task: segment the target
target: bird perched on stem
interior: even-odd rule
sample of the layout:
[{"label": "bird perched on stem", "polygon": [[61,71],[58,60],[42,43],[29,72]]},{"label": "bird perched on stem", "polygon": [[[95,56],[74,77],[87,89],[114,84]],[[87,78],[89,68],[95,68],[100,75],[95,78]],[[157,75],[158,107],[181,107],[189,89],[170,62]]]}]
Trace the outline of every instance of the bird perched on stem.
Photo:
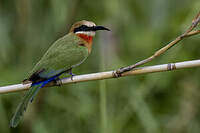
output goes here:
[{"label": "bird perched on stem", "polygon": [[94,22],[88,21],[82,20],[84,21],[75,22],[77,23],[73,24],[68,34],[61,38],[56,41],[47,51],[41,59],[35,66],[31,72],[29,77],[23,81],[24,84],[32,82],[31,87],[28,91],[24,96],[21,102],[18,106],[15,113],[10,122],[10,126],[12,127],[16,127],[19,123],[19,122],[23,115],[28,105],[28,103],[33,101],[33,99],[39,90],[39,89],[43,87],[47,84],[49,83],[57,80],[61,74],[66,73],[71,74],[69,75],[73,76],[72,71],[73,68],[79,65],[84,62],[91,52],[92,46],[92,41],[96,31],[101,30],[105,30],[110,31],[109,29],[102,26],[96,26]]}]

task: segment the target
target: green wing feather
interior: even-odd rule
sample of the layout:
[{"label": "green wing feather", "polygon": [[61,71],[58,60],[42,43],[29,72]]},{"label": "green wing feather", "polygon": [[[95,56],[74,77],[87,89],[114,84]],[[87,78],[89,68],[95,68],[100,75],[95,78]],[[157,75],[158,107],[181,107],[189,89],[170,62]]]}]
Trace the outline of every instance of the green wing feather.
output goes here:
[{"label": "green wing feather", "polygon": [[88,56],[88,49],[85,47],[79,45],[85,43],[87,43],[72,33],[70,33],[56,41],[47,51],[41,59],[35,66],[31,72],[30,74],[34,73],[36,71],[44,68],[46,71],[47,73],[47,71],[58,70],[65,70],[69,69],[73,66],[76,66],[77,64],[81,64],[83,60],[85,60]]}]

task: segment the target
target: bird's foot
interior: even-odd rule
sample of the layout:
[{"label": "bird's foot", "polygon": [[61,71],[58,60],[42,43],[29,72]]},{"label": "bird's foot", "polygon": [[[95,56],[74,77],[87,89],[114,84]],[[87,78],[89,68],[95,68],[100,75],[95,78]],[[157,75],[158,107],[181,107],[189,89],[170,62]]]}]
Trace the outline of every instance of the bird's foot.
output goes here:
[{"label": "bird's foot", "polygon": [[76,75],[72,73],[72,68],[70,68],[68,72],[70,73],[68,73],[71,77],[72,82],[73,81],[73,77],[76,76]]},{"label": "bird's foot", "polygon": [[73,80],[73,77],[76,76],[76,75],[72,73],[72,70],[71,72],[70,70],[69,75],[71,75],[71,80]]},{"label": "bird's foot", "polygon": [[54,81],[54,82],[57,86],[61,86],[62,84],[62,82],[60,78],[58,76]]}]

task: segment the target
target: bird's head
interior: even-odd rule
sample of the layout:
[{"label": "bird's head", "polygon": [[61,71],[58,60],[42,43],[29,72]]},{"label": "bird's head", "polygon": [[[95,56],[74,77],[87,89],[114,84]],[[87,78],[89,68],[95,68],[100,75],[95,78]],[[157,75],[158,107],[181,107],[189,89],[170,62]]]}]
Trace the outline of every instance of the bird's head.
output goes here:
[{"label": "bird's head", "polygon": [[72,25],[71,30],[70,28],[70,32],[72,32],[76,34],[83,34],[85,35],[94,37],[95,36],[95,32],[99,30],[105,30],[110,31],[109,29],[102,26],[96,26],[96,25],[95,23],[90,21],[82,20],[83,21],[79,21]]},{"label": "bird's head", "polygon": [[74,24],[72,26],[70,30],[71,33],[73,33],[82,39],[86,42],[88,42],[80,45],[83,46],[84,46],[88,48],[88,52],[90,53],[91,52],[92,44],[93,37],[95,36],[96,31],[101,30],[105,30],[110,31],[109,29],[102,26],[96,26],[96,24],[95,23],[90,21],[83,20],[78,22],[77,22]]}]

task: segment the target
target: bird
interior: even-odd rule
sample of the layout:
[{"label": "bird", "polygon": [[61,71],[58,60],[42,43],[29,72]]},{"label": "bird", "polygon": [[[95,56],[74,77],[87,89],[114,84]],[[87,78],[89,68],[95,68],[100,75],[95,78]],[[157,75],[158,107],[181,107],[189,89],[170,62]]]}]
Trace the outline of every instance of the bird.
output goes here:
[{"label": "bird", "polygon": [[23,115],[27,108],[29,103],[31,103],[38,92],[39,90],[49,83],[58,80],[60,75],[67,73],[71,75],[73,77],[72,69],[78,66],[84,62],[90,54],[92,49],[92,45],[93,39],[96,33],[96,31],[103,30],[109,31],[111,30],[103,26],[96,26],[95,22],[83,20],[77,22],[72,25],[69,31],[69,33],[54,42],[42,57],[36,64],[33,68],[28,75],[28,78],[22,81],[23,84],[31,83],[31,85],[30,89],[26,92],[18,106],[10,122],[10,127],[14,128],[17,127],[23,116]]}]

